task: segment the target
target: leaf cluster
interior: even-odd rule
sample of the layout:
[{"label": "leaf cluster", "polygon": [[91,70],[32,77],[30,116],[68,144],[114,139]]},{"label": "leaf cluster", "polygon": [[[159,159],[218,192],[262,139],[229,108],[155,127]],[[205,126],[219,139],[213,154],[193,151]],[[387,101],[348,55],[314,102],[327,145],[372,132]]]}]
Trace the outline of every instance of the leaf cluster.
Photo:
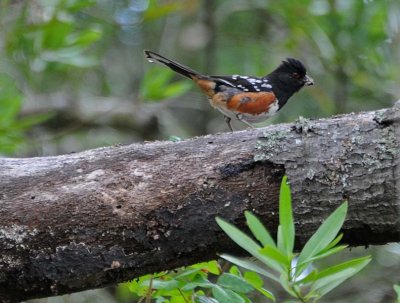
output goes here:
[{"label": "leaf cluster", "polygon": [[258,273],[280,284],[288,294],[302,302],[315,302],[366,266],[371,260],[370,256],[354,259],[319,270],[315,265],[315,261],[325,258],[341,251],[348,246],[339,244],[343,234],[338,234],[344,222],[348,206],[347,201],[338,207],[323,223],[308,241],[299,254],[294,251],[295,231],[292,209],[290,190],[285,177],[281,185],[279,209],[279,224],[276,242],[257,217],[249,212],[245,213],[247,223],[256,241],[234,226],[222,219],[217,218],[217,223],[231,239],[259,261],[260,265],[245,259],[223,254],[221,257],[237,265]]},{"label": "leaf cluster", "polygon": [[213,303],[242,303],[251,302],[247,295],[253,291],[258,290],[268,297],[269,292],[262,287],[263,282],[260,276],[256,273],[246,271],[243,275],[236,266],[232,266],[228,272],[224,272],[216,261],[211,261],[190,266],[175,272],[166,272],[153,275],[147,275],[121,286],[127,288],[131,294],[137,295],[140,302],[153,300],[158,303],[176,303],[180,302]]}]

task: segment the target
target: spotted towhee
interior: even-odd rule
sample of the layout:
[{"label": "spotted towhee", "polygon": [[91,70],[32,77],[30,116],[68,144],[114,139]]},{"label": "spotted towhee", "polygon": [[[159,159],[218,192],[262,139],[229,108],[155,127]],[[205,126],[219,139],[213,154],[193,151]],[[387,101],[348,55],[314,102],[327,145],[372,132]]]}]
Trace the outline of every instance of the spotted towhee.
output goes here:
[{"label": "spotted towhee", "polygon": [[220,111],[224,116],[230,130],[233,131],[230,123],[231,118],[235,118],[253,128],[250,123],[255,122],[260,122],[270,117],[280,110],[286,103],[291,96],[298,91],[305,85],[313,85],[313,79],[309,77],[303,64],[298,60],[289,58],[271,73],[263,77],[242,76],[238,75],[224,76],[213,76],[203,75],[179,63],[173,61],[151,51],[145,50],[145,55],[150,62],[157,61],[167,66],[174,71],[193,80],[207,96],[212,106]]}]

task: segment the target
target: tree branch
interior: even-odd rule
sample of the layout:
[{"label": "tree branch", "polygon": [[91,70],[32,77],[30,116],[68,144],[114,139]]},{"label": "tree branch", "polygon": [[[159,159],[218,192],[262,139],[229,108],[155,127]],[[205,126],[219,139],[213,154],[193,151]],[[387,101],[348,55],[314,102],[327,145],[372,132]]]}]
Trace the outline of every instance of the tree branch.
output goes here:
[{"label": "tree branch", "polygon": [[291,184],[297,236],[296,241],[299,249],[327,216],[347,198],[349,202],[349,214],[344,226],[345,242],[354,246],[400,241],[399,207],[400,185],[400,102],[391,109],[334,117],[330,119],[312,120],[301,119],[293,124],[282,124],[254,130],[205,136],[179,142],[158,142],[101,148],[80,153],[50,157],[19,159],[0,159],[0,302],[15,302],[35,297],[55,295],[113,284],[149,273],[173,268],[215,258],[217,252],[241,252],[215,225],[214,217],[219,215],[243,227],[243,211],[248,210],[255,212],[272,232],[276,231],[278,220],[278,197],[281,178],[286,173]]}]

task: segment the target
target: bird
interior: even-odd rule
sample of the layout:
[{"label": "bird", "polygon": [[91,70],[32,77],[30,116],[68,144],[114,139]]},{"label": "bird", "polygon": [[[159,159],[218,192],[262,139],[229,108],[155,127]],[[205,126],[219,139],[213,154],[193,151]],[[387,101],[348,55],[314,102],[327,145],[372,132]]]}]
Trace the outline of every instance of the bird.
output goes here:
[{"label": "bird", "polygon": [[149,62],[155,62],[163,64],[175,72],[194,81],[200,89],[207,97],[211,105],[223,114],[230,131],[233,131],[231,120],[236,119],[244,123],[251,128],[255,127],[250,123],[256,123],[264,121],[277,113],[287,102],[292,95],[297,92],[304,86],[310,86],[314,84],[313,79],[307,74],[307,70],[302,62],[293,58],[288,58],[281,63],[275,70],[263,77],[245,76],[238,75],[220,76],[204,75],[184,65],[172,60],[152,51],[144,50],[145,56]]}]

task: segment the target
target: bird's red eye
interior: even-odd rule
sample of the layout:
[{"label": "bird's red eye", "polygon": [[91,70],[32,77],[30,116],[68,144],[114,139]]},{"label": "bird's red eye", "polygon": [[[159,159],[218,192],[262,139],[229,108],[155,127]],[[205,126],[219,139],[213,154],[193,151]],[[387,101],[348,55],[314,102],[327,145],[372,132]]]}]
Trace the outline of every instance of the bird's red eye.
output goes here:
[{"label": "bird's red eye", "polygon": [[298,79],[300,78],[300,75],[297,73],[293,73],[292,76],[293,78]]}]

